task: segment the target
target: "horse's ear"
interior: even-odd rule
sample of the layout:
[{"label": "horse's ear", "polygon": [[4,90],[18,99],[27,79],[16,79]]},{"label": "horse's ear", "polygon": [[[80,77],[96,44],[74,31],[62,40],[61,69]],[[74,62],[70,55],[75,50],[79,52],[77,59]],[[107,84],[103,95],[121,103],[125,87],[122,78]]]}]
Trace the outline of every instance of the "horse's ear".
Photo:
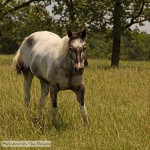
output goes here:
[{"label": "horse's ear", "polygon": [[81,34],[80,38],[83,39],[85,39],[86,35],[86,30],[84,28],[81,33]]},{"label": "horse's ear", "polygon": [[69,30],[68,29],[68,33],[67,33],[69,38],[71,38],[73,35],[73,33]]}]

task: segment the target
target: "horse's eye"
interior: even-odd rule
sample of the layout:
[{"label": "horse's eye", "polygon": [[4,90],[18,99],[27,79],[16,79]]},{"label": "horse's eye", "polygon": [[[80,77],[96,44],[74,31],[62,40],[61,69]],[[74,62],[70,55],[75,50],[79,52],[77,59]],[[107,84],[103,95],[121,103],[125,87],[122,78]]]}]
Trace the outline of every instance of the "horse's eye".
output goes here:
[{"label": "horse's eye", "polygon": [[69,47],[69,48],[72,52],[74,49],[73,47]]},{"label": "horse's eye", "polygon": [[75,48],[71,47],[69,48],[71,52],[71,53],[75,53],[76,55],[77,52]]}]

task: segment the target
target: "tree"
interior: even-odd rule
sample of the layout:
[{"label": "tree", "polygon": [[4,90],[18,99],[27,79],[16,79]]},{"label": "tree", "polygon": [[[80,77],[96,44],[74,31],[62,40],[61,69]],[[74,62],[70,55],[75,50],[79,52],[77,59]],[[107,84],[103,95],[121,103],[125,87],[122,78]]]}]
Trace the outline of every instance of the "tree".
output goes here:
[{"label": "tree", "polygon": [[96,31],[105,30],[110,27],[108,26],[113,26],[112,30],[113,30],[112,34],[113,42],[112,49],[111,66],[115,67],[119,66],[121,38],[121,37],[128,28],[134,24],[137,23],[141,24],[143,22],[147,20],[150,20],[150,5],[149,0],[128,0],[124,1],[120,0],[94,0],[96,1],[90,0],[67,0],[59,1],[61,0],[56,0],[57,3],[55,3],[54,8],[54,14],[62,16],[60,18],[60,19],[64,26],[70,27],[76,29],[77,26],[83,26],[85,25],[91,32]]},{"label": "tree", "polygon": [[113,17],[113,42],[112,53],[111,62],[111,66],[118,67],[119,63],[120,48],[121,40],[121,24],[122,10],[121,1],[123,0],[115,0],[114,6]]},{"label": "tree", "polygon": [[87,17],[84,17],[85,14],[83,10],[85,3],[84,5],[84,0],[54,0],[53,3],[53,11],[52,11],[54,15],[58,15],[59,17],[59,19],[56,19],[56,22],[62,27],[66,29],[67,27],[67,29],[78,30],[79,28],[83,28],[84,27],[86,22],[85,19]]},{"label": "tree", "polygon": [[[133,24],[138,23],[141,25],[145,20],[150,20],[150,5],[149,0],[125,0],[127,1],[119,0],[58,0],[22,0],[18,1],[8,0],[3,0],[3,2],[0,2],[0,38],[1,44],[7,46],[4,42],[12,40],[11,44],[12,43],[19,43],[23,38],[29,34],[38,30],[51,30],[62,35],[65,29],[66,33],[66,29],[77,30],[81,29],[85,26],[88,31],[89,35],[89,41],[93,41],[89,45],[90,49],[92,46],[94,52],[93,43],[96,43],[96,52],[91,54],[93,57],[96,53],[101,52],[100,48],[102,43],[105,45],[105,42],[110,44],[107,48],[104,45],[103,49],[103,56],[109,55],[107,51],[105,54],[105,50],[110,52],[109,48],[111,43],[110,39],[107,38],[102,40],[107,34],[107,31],[109,31],[109,35],[113,40],[112,49],[111,66],[119,66],[119,62],[121,49],[120,47],[121,43],[121,38]],[[51,5],[53,16],[52,18],[45,8],[49,5]],[[94,42],[95,37],[99,40]],[[99,45],[97,44],[100,40]],[[111,30],[112,34],[110,35]],[[90,56],[90,50],[89,53]]]},{"label": "tree", "polygon": [[[112,51],[111,66],[116,67],[120,66],[119,65],[120,47],[121,40],[121,36],[125,30],[131,26],[136,23],[140,23],[139,24],[147,20],[150,20],[150,17],[146,15],[150,13],[149,9],[148,9],[150,5],[147,0],[135,0],[129,1],[115,0],[114,3],[113,20],[113,44]],[[130,19],[129,23],[128,20],[128,19]]]},{"label": "tree", "polygon": [[0,16],[1,20],[0,25],[0,53],[4,53],[6,54],[10,53],[14,53],[18,48],[24,37],[25,37],[34,32],[42,30],[49,30],[53,31],[55,27],[55,24],[50,16],[49,12],[46,10],[46,6],[50,3],[45,1],[44,2],[35,0],[35,1],[31,0],[27,1],[15,1],[7,0],[2,3],[0,3]]}]

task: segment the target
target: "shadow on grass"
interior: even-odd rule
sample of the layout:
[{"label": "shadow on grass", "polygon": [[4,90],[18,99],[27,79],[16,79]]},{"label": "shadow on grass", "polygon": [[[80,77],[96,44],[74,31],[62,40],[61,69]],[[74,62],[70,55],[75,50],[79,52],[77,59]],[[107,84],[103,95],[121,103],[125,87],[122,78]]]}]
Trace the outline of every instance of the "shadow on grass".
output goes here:
[{"label": "shadow on grass", "polygon": [[71,124],[70,122],[68,123],[64,120],[60,113],[58,113],[56,118],[56,122],[52,123],[51,121],[51,117],[49,120],[48,126],[49,130],[50,128],[54,128],[55,130],[59,132],[62,131],[66,131],[68,128],[69,130],[69,128]]},{"label": "shadow on grass", "polygon": [[68,130],[71,125],[70,121],[69,123],[65,122],[60,114],[57,114],[56,121],[56,122],[52,124],[51,122],[51,118],[49,116],[47,120],[44,115],[43,118],[38,117],[40,116],[34,115],[33,114],[30,116],[30,120],[31,122],[34,126],[34,128],[36,128],[40,129],[41,132],[44,133],[48,131],[54,130],[59,131],[57,132]]}]

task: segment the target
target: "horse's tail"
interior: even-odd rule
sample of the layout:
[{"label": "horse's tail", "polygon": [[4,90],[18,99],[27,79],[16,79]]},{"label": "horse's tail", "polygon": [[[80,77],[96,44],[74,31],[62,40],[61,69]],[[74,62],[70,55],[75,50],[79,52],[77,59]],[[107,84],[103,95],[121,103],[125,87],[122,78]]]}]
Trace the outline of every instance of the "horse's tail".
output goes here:
[{"label": "horse's tail", "polygon": [[21,72],[23,68],[23,63],[20,56],[20,49],[19,49],[16,54],[13,60],[13,64],[12,65],[13,69],[19,74],[21,74]]},{"label": "horse's tail", "polygon": [[28,42],[29,41],[28,38],[28,36],[23,42],[16,54],[13,60],[13,64],[12,65],[14,70],[19,74],[21,74],[21,73],[23,70],[24,69],[29,67],[29,59],[31,48],[27,45],[29,45]]}]

